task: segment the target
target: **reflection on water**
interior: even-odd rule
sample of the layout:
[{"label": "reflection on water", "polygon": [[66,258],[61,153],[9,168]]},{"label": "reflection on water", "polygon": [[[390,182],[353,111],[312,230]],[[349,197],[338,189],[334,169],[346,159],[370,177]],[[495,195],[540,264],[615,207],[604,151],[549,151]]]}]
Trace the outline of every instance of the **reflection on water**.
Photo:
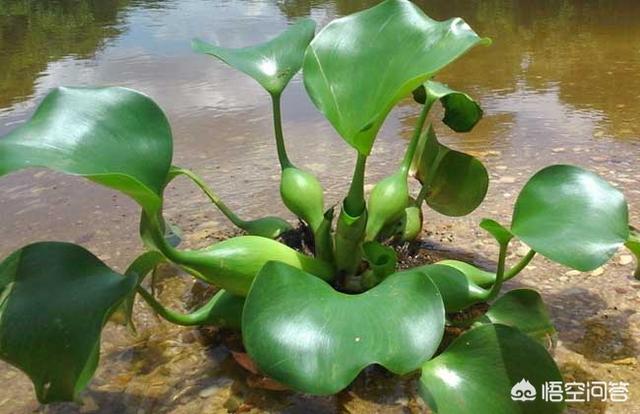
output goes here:
[{"label": "reflection on water", "polygon": [[34,93],[38,79],[44,73],[49,73],[48,63],[67,59],[90,59],[113,38],[122,33],[116,22],[119,11],[126,6],[128,2],[110,1],[37,1],[7,0],[0,3],[0,58],[2,73],[0,80],[0,108],[4,109],[29,99]]},{"label": "reflection on water", "polygon": [[[159,99],[169,113],[194,118],[199,114],[209,119],[234,110],[251,111],[259,106],[254,96],[258,90],[249,79],[191,53],[189,43],[191,38],[200,37],[229,46],[248,45],[278,33],[289,21],[310,15],[322,25],[334,17],[350,13],[372,5],[375,1],[296,1],[114,0],[48,1],[6,0],[0,3],[0,62],[2,70],[0,81],[0,131],[4,132],[28,115],[37,101],[51,88],[63,84],[123,84],[141,89]],[[479,97],[490,115],[529,111],[551,99],[578,116],[582,114],[594,121],[597,137],[637,138],[640,134],[631,105],[640,94],[640,51],[637,41],[640,37],[640,3],[633,1],[523,1],[489,0],[481,2],[467,0],[429,1],[418,2],[433,18],[464,17],[480,34],[494,38],[493,47],[474,51],[460,63],[447,69],[440,77]],[[304,104],[302,109],[293,115],[298,119],[314,118],[315,114]],[[297,92],[292,101],[305,100]],[[538,92],[547,96],[538,102]],[[554,115],[550,107],[543,115]],[[575,133],[585,139],[582,129]]]},{"label": "reflection on water", "polygon": [[[295,19],[310,16],[322,26],[333,18],[360,10],[376,2],[368,0],[0,0],[0,136],[25,121],[48,90],[59,85],[122,85],[146,92],[164,108],[172,123],[175,142],[175,163],[196,169],[231,206],[247,217],[288,213],[276,200],[278,172],[271,129],[270,106],[266,95],[253,80],[209,58],[190,52],[190,39],[197,37],[231,47],[250,45],[273,36]],[[461,15],[479,34],[493,38],[493,46],[476,49],[438,75],[438,79],[479,99],[486,117],[470,134],[460,135],[438,127],[438,134],[448,145],[477,154],[487,164],[493,179],[486,204],[466,221],[489,215],[508,223],[513,198],[527,177],[537,169],[551,163],[577,163],[596,170],[626,192],[635,223],[640,223],[640,172],[636,166],[640,147],[640,115],[637,109],[640,93],[640,2],[633,0],[421,0],[416,3],[437,20]],[[135,237],[138,215],[137,207],[125,197],[74,178],[41,171],[18,173],[0,180],[0,205],[3,240],[0,244],[0,257],[31,241],[45,239],[69,240],[85,245],[113,266],[123,269],[141,247]],[[295,162],[317,173],[326,189],[329,202],[338,202],[344,194],[355,156],[310,103],[298,75],[282,97],[288,151]],[[407,98],[389,115],[370,160],[369,182],[391,171],[399,160],[416,116],[416,106]],[[224,225],[225,220],[189,187],[180,182],[170,188],[166,212],[194,237],[201,240]],[[472,247],[477,235],[464,221],[458,221],[464,248]],[[28,384],[14,395],[31,398]],[[429,214],[430,225],[449,222]],[[5,398],[0,394],[0,413]]]}]

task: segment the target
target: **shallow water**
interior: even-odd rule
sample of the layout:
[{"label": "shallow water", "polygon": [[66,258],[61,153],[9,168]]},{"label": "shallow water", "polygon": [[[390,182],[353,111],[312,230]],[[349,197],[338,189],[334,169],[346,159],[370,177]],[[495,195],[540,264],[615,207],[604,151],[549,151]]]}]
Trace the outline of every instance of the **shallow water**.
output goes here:
[{"label": "shallow water", "polygon": [[[336,17],[365,8],[373,1],[176,0],[172,1],[48,1],[5,0],[0,3],[0,135],[23,123],[49,89],[61,85],[123,85],[146,92],[163,107],[172,123],[175,145],[174,163],[194,169],[237,211],[248,218],[272,213],[290,217],[276,197],[278,175],[268,99],[256,82],[212,59],[190,52],[189,39],[198,37],[227,46],[243,46],[270,38],[299,17],[312,16],[321,26]],[[640,4],[635,1],[482,1],[439,0],[418,2],[432,18],[463,17],[479,34],[493,38],[493,46],[474,50],[440,74],[437,78],[477,98],[486,112],[483,121],[469,134],[459,135],[437,126],[439,137],[454,148],[473,153],[484,160],[493,179],[486,203],[468,218],[448,219],[427,211],[427,240],[446,252],[462,248],[478,260],[495,257],[495,249],[477,228],[479,218],[489,216],[508,223],[513,200],[529,175],[548,163],[575,163],[595,170],[626,192],[634,223],[640,223],[640,170],[636,162],[640,153],[640,115],[636,109],[640,91]],[[262,409],[298,411],[307,406],[317,407],[317,412],[422,409],[402,382],[375,380],[372,391],[366,378],[343,396],[325,400],[247,391],[243,374],[235,369],[223,347],[205,346],[197,341],[181,341],[192,332],[157,323],[141,306],[143,335],[135,338],[112,326],[105,334],[103,363],[83,408],[57,407],[53,411],[148,412],[210,412],[211,408],[250,403]],[[637,371],[640,284],[631,280],[632,265],[621,265],[618,256],[600,275],[575,274],[539,258],[513,285],[539,286],[549,304],[561,334],[557,358],[567,377],[631,381],[631,404],[573,405],[575,412],[633,413],[640,404],[640,380]],[[1,257],[34,240],[69,240],[88,247],[115,268],[122,269],[142,249],[136,237],[138,208],[123,196],[79,180],[44,171],[26,171],[0,180]],[[330,203],[342,199],[355,156],[307,99],[298,76],[283,96],[285,131],[291,159],[319,174]],[[190,245],[208,244],[229,225],[193,188],[180,181],[170,188],[166,214],[186,230]],[[409,99],[391,113],[379,137],[370,163],[369,184],[391,171],[400,158],[417,112]],[[3,365],[0,374],[0,412],[21,413],[37,408],[29,384],[22,375]],[[169,278],[166,283],[167,300],[188,297],[179,281]],[[211,386],[223,390],[199,395]]]}]

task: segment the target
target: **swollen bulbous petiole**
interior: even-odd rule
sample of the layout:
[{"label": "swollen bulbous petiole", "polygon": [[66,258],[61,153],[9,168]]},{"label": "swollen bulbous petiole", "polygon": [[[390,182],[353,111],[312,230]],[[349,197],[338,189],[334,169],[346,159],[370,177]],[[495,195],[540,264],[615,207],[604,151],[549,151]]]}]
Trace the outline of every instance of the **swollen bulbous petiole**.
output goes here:
[{"label": "swollen bulbous petiole", "polygon": [[324,200],[323,189],[317,178],[312,174],[292,166],[288,166],[282,170],[280,186],[280,192],[282,200],[287,208],[310,226],[313,232],[316,232],[324,219]]},{"label": "swollen bulbous petiole", "polygon": [[368,208],[369,212],[369,217],[366,228],[365,240],[370,241],[375,239],[384,226],[402,218],[409,199],[407,179],[403,171],[399,171],[377,183],[373,189],[369,198]]}]

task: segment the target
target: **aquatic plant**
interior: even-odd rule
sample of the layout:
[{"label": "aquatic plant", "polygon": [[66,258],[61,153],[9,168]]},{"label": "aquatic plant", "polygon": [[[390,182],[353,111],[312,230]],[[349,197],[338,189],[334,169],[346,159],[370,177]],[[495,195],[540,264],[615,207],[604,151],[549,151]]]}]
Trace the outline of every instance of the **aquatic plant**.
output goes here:
[{"label": "aquatic plant", "polygon": [[[621,192],[592,172],[570,165],[553,165],[538,172],[525,184],[516,201],[510,227],[487,218],[479,224],[499,246],[496,272],[489,272],[460,261],[448,260],[400,271],[394,243],[410,241],[421,235],[423,203],[444,216],[466,216],[484,200],[490,179],[480,160],[439,143],[432,127],[425,127],[431,107],[438,102],[444,109],[443,124],[457,132],[470,131],[482,117],[482,109],[470,96],[435,81],[433,76],[474,46],[490,44],[460,19],[436,22],[407,0],[387,0],[372,8],[334,21],[316,35],[313,20],[302,20],[269,42],[236,50],[194,41],[194,50],[211,55],[254,78],[269,93],[273,106],[274,135],[281,171],[280,194],[285,206],[305,223],[313,237],[312,255],[287,246],[279,238],[293,227],[278,216],[246,221],[232,212],[195,172],[172,165],[172,138],[169,124],[161,109],[147,96],[125,88],[57,88],[44,99],[30,120],[0,140],[0,175],[31,167],[44,167],[85,178],[128,195],[141,206],[140,235],[147,249],[121,276],[88,251],[71,243],[39,242],[18,249],[0,264],[0,358],[21,369],[33,382],[38,400],[44,403],[75,400],[90,381],[98,363],[101,330],[115,311],[131,324],[133,301],[138,294],[162,317],[178,325],[217,325],[240,330],[247,352],[263,373],[295,390],[318,395],[333,394],[347,387],[366,366],[379,364],[397,375],[420,372],[420,394],[438,413],[557,413],[564,404],[540,399],[524,402],[511,399],[511,388],[520,383],[539,390],[544,382],[563,380],[545,345],[556,332],[540,295],[532,289],[520,289],[501,294],[503,282],[518,275],[537,254],[582,272],[600,267],[624,244],[639,255],[639,236],[629,230],[627,204]],[[308,96],[357,155],[350,189],[340,206],[326,207],[318,178],[294,165],[286,151],[280,108],[281,93],[301,68]],[[234,224],[248,233],[196,251],[178,248],[172,226],[162,217],[165,186],[180,175],[191,179]],[[367,199],[364,190],[365,165],[386,116],[400,100],[412,94],[420,113],[411,139],[396,171],[376,184]],[[185,315],[165,307],[143,286],[144,277],[162,262],[172,262],[196,278],[221,288],[203,307]],[[521,261],[507,270],[506,257],[514,237],[531,248]],[[484,301],[492,304],[482,316],[460,320],[460,313]],[[452,324],[464,331],[454,342],[443,341],[445,328]],[[411,196],[408,182],[414,178],[422,185],[418,194]]]}]

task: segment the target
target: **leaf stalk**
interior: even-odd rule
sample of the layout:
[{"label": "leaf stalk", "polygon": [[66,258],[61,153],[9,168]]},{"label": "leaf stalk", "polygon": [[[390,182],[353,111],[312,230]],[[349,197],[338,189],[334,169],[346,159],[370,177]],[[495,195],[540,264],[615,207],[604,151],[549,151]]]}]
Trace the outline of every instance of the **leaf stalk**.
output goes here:
[{"label": "leaf stalk", "polygon": [[437,98],[431,95],[427,94],[426,102],[422,107],[421,111],[415,125],[413,134],[405,152],[405,155],[401,165],[400,169],[405,176],[407,176],[412,162],[414,158],[416,149],[421,135],[424,128],[424,125],[428,115],[433,105],[437,100]]},{"label": "leaf stalk", "polygon": [[276,143],[278,157],[281,168],[283,170],[288,167],[292,166],[287,154],[284,140],[281,115],[280,94],[273,93],[271,94],[272,104],[272,110]]},{"label": "leaf stalk", "polygon": [[364,178],[366,167],[367,156],[359,152],[358,153],[356,164],[354,170],[353,176],[348,193],[344,201],[344,206],[346,213],[353,217],[361,216],[366,206],[364,198]]}]

